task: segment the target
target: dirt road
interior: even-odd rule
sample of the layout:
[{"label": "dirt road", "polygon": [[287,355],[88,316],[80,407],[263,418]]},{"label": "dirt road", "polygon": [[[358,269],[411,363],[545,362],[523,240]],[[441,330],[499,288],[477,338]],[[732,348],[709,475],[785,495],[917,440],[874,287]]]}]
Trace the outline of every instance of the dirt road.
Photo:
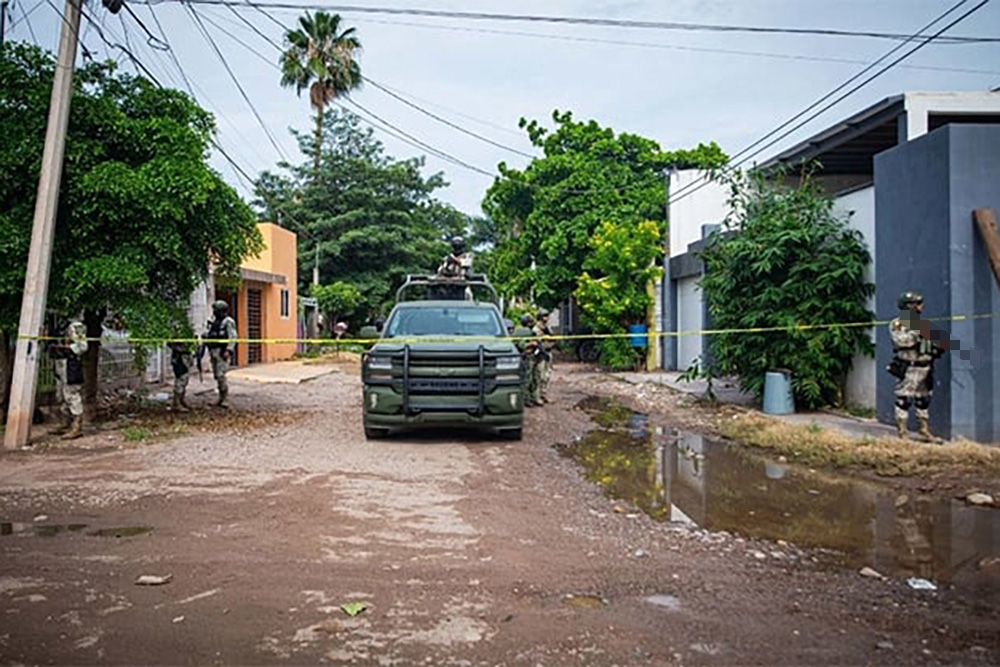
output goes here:
[{"label": "dirt road", "polygon": [[[361,433],[359,380],[351,373],[336,373],[299,385],[235,384],[234,416],[216,431],[196,427],[169,439],[129,443],[118,433],[91,434],[79,449],[8,454],[0,458],[0,502],[6,535],[0,538],[0,664],[187,664],[572,665],[719,664],[996,664],[1000,659],[1000,612],[956,593],[912,591],[897,581],[862,578],[855,569],[826,570],[792,545],[768,544],[654,520],[608,499],[553,447],[593,428],[589,415],[573,406],[593,392],[614,392],[614,384],[573,368],[554,377],[555,403],[529,413],[525,441],[514,444],[463,433],[438,433],[366,443]],[[164,586],[136,586],[141,575],[172,576]],[[240,417],[253,410],[266,413],[252,428],[239,428]],[[351,618],[339,606],[362,601],[368,609]]]}]

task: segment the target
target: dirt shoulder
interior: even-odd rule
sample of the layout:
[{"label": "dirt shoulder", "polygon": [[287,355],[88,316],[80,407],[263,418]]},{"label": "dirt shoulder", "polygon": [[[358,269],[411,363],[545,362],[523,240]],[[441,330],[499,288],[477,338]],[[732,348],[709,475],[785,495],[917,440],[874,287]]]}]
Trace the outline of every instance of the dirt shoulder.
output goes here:
[{"label": "dirt shoulder", "polygon": [[[71,449],[8,454],[0,458],[0,501],[10,534],[0,536],[0,662],[75,664],[427,664],[441,665],[884,664],[988,664],[1000,661],[1000,610],[947,587],[935,592],[912,591],[899,581],[860,578],[855,570],[829,570],[809,550],[655,521],[604,496],[553,444],[569,442],[595,426],[576,404],[594,393],[618,393],[619,384],[570,366],[556,370],[553,404],[529,412],[524,442],[508,443],[465,432],[435,432],[366,442],[360,430],[360,384],[353,373],[335,373],[298,385],[234,383],[232,415],[202,423],[210,395],[194,397],[200,413],[179,432],[127,442],[121,431],[94,433]],[[664,396],[631,396],[641,410],[656,405],[672,415]],[[135,586],[140,575],[172,576],[163,586]],[[364,602],[368,610],[352,618],[339,608],[345,602]],[[678,425],[692,429],[701,416],[677,412]],[[37,526],[72,526],[76,530],[38,531]]]}]

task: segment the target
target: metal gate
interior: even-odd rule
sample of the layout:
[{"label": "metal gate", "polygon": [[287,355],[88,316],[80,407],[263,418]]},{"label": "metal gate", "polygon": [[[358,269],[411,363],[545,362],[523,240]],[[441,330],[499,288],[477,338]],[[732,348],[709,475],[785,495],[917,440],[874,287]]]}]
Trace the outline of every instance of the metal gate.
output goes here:
[{"label": "metal gate", "polygon": [[[262,293],[260,289],[247,289],[247,308],[248,338],[252,340],[258,340],[262,338],[262,322],[261,309]],[[252,342],[248,344],[248,364],[259,363],[262,359],[262,347],[260,342]]]}]

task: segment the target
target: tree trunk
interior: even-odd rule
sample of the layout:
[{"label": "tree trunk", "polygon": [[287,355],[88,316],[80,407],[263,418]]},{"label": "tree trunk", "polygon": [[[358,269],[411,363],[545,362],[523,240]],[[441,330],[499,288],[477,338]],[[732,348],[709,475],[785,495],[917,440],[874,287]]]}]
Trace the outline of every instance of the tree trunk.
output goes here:
[{"label": "tree trunk", "polygon": [[84,406],[85,419],[92,421],[96,413],[99,382],[100,338],[103,332],[102,325],[107,311],[103,308],[97,311],[86,310],[84,314],[84,322],[88,339],[99,339],[90,341],[83,362],[84,382],[82,395]]},{"label": "tree trunk", "polygon": [[6,423],[7,410],[9,406],[10,392],[12,384],[14,353],[11,334],[7,330],[0,333],[0,418],[2,418],[2,423]]},{"label": "tree trunk", "polygon": [[324,113],[324,105],[320,104],[317,108],[315,137],[314,154],[314,181],[318,181],[320,172],[322,144],[322,137]]}]

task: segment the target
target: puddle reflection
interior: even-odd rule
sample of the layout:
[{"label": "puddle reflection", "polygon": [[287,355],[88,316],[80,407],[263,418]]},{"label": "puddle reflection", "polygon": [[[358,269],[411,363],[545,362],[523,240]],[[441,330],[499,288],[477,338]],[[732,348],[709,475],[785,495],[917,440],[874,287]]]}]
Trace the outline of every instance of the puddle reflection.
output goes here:
[{"label": "puddle reflection", "polygon": [[629,501],[656,520],[692,523],[707,529],[834,550],[844,555],[838,560],[850,567],[869,566],[883,573],[901,577],[920,577],[967,587],[985,597],[1000,598],[1000,511],[966,505],[962,502],[899,491],[879,484],[779,463],[694,433],[651,428],[647,416],[633,413],[623,417],[619,411],[617,428],[607,419],[597,421],[604,427],[559,450],[582,464],[586,478],[602,487],[609,496]]}]

